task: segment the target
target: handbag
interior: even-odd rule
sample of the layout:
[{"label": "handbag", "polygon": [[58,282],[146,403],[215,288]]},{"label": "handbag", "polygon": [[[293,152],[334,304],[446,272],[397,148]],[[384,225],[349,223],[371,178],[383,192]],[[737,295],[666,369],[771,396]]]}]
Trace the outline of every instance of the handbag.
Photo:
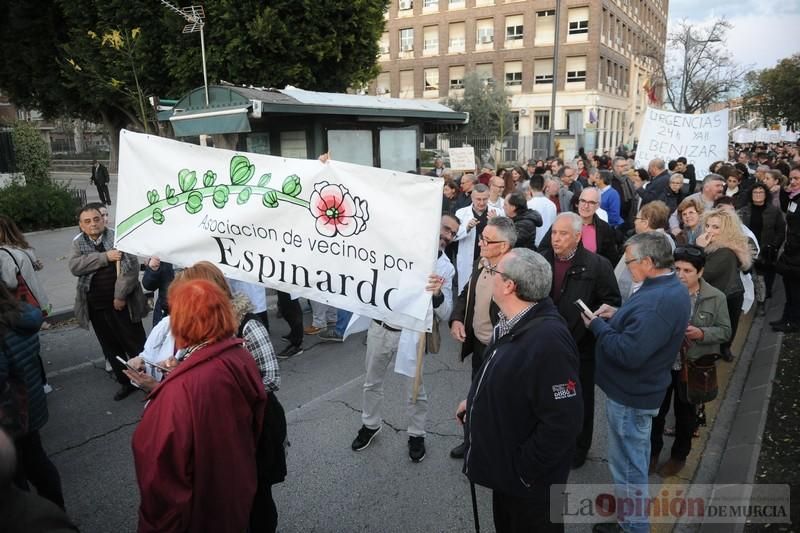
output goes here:
[{"label": "handbag", "polygon": [[24,384],[10,378],[6,382],[4,390],[0,391],[0,428],[4,429],[10,436],[13,440],[28,433],[28,427],[29,420],[27,390]]},{"label": "handbag", "polygon": [[426,352],[432,354],[438,354],[441,346],[441,340],[439,320],[435,315],[433,318],[431,332],[426,332],[425,336]]},{"label": "handbag", "polygon": [[686,338],[680,350],[681,366],[680,376],[677,393],[683,402],[695,405],[699,405],[712,401],[717,397],[718,391],[716,364],[717,354],[707,354],[695,360],[688,360],[686,355],[690,344]]},{"label": "handbag", "polygon": [[41,309],[41,306],[37,299],[31,291],[29,286],[22,275],[21,270],[13,254],[8,250],[4,248],[0,248],[10,256],[15,265],[16,271],[17,288],[13,294],[18,301],[27,303]]}]

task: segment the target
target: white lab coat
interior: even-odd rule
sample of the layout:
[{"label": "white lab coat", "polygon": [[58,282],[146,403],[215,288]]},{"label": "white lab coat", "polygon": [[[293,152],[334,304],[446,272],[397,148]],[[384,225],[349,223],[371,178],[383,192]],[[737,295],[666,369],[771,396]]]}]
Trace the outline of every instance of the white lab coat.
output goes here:
[{"label": "white lab coat", "polygon": [[[472,204],[456,211],[455,215],[460,222],[459,230],[453,240],[458,242],[458,249],[456,259],[456,269],[458,273],[458,285],[457,292],[459,295],[471,276],[473,264],[476,259],[474,255],[475,241],[478,237],[474,228],[468,229],[467,225],[473,218]],[[495,209],[497,216],[506,216],[504,210],[500,209]]]}]

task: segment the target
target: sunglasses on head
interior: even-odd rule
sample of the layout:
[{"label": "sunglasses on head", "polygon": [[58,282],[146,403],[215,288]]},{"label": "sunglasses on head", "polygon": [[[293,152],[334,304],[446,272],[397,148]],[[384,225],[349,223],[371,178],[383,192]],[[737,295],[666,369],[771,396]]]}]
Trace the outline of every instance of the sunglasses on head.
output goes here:
[{"label": "sunglasses on head", "polygon": [[679,246],[675,248],[674,254],[675,256],[684,255],[695,257],[701,257],[705,254],[701,249],[693,247]]}]

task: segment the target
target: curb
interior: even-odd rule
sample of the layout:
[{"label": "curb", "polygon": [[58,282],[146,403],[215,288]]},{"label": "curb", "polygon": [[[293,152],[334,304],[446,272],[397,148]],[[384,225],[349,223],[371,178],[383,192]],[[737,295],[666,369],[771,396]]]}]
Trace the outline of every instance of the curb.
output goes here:
[{"label": "curb", "polygon": [[52,325],[67,321],[74,317],[74,308],[70,307],[71,308],[66,308],[55,310],[46,317],[46,320]]}]

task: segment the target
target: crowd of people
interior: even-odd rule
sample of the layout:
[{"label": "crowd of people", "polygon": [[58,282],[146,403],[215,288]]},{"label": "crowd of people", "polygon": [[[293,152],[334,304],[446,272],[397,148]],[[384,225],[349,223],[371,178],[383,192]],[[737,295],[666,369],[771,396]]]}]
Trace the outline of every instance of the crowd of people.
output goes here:
[{"label": "crowd of people", "polygon": [[[492,489],[493,518],[497,532],[560,531],[564,527],[550,513],[550,485],[567,483],[570,471],[584,466],[594,438],[595,384],[605,392],[609,468],[619,497],[648,498],[648,475],[672,476],[683,470],[694,436],[705,419],[701,401],[690,393],[685,375],[696,365],[735,360],[731,347],[741,314],[753,307],[762,316],[779,273],[787,296],[781,318],[770,325],[778,332],[800,332],[800,155],[795,147],[779,146],[754,150],[740,149],[708,169],[696,169],[684,159],[651,161],[646,169],[635,169],[627,153],[614,158],[581,153],[572,162],[553,157],[496,173],[490,166],[455,178],[438,160],[432,174],[444,177],[438,260],[425,289],[431,296],[432,333],[420,334],[380,320],[368,323],[361,418],[351,450],[361,453],[374,442],[382,427],[383,385],[390,362],[405,377],[409,460],[424,460],[428,397],[422,378],[421,352],[439,352],[442,330],[459,342],[461,360],[471,357],[471,383],[464,383],[463,398],[452,398],[457,422],[463,424],[464,440],[450,452],[471,482]],[[152,256],[141,265],[138,257],[115,250],[104,204],[87,204],[78,213],[80,232],[72,242],[68,268],[77,279],[75,315],[81,327],[92,328],[118,385],[115,402],[143,389],[148,397],[131,445],[141,497],[138,531],[276,531],[279,516],[270,489],[286,477],[286,419],[276,394],[280,386],[279,360],[301,355],[304,335],[342,343],[351,314],[311,301],[312,322],[304,328],[300,302],[281,292],[278,305],[291,330],[278,352],[270,335],[265,288],[227,279],[214,264],[203,261],[180,268]],[[0,427],[0,503],[36,497],[22,492],[32,485],[41,500],[25,507],[70,531],[58,472],[46,453],[38,432],[47,421],[47,382],[39,351],[38,332],[50,307],[35,274],[43,267],[13,221],[0,215]],[[647,513],[634,513],[595,527],[595,531],[648,531]],[[142,323],[149,311],[143,288],[156,291],[151,333],[147,337]],[[675,435],[668,460],[661,462],[664,434]],[[674,410],[675,428],[665,427],[670,408]]]}]

